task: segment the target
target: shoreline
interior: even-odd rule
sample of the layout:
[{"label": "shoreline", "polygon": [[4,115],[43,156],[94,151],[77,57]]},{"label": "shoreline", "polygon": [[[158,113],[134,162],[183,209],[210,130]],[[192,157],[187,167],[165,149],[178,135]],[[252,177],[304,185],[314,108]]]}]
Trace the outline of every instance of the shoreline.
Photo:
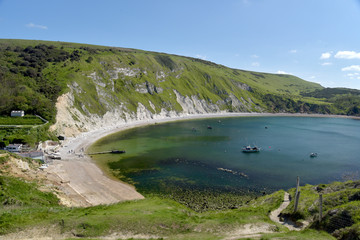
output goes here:
[{"label": "shoreline", "polygon": [[82,149],[84,149],[84,153],[94,143],[102,138],[112,134],[134,128],[147,126],[153,124],[158,124],[171,122],[193,120],[200,119],[222,118],[241,117],[308,117],[331,118],[339,118],[360,119],[360,117],[341,115],[310,114],[298,113],[211,113],[207,114],[194,114],[184,115],[176,117],[156,118],[144,120],[138,120],[130,122],[124,123],[119,124],[111,127],[103,128],[82,133],[75,137],[70,137],[65,140],[63,145],[60,149],[61,155],[66,157],[66,152],[64,152],[64,148],[66,150],[70,149],[68,145],[73,144],[72,151],[78,152]]},{"label": "shoreline", "polygon": [[91,131],[82,133],[75,137],[66,138],[60,146],[59,151],[62,160],[54,160],[47,170],[47,172],[57,177],[60,181],[64,193],[73,193],[71,194],[66,194],[68,198],[72,200],[72,206],[92,206],[102,204],[111,204],[122,201],[142,199],[145,197],[136,191],[135,187],[118,179],[107,175],[87,153],[88,148],[100,139],[109,135],[134,128],[163,123],[201,119],[242,117],[315,117],[338,118],[351,118],[360,119],[359,117],[344,116],[338,115],[306,114],[274,113],[212,113],[210,114],[197,114],[185,115],[174,117],[156,118],[144,120],[133,121]]}]

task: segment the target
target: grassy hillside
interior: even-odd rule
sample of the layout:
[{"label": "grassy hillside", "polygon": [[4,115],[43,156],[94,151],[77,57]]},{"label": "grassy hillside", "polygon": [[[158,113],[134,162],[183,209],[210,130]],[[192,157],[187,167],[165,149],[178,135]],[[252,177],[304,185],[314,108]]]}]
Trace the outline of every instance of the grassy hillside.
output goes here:
[{"label": "grassy hillside", "polygon": [[[235,112],[283,112],[324,113],[358,115],[360,103],[359,96],[355,90],[344,89],[336,94],[318,94],[326,91],[322,86],[288,75],[262,73],[233,69],[207,61],[188,57],[131,49],[71,43],[24,40],[0,39],[0,96],[0,116],[9,116],[11,110],[24,110],[26,114],[39,115],[53,123],[56,115],[55,103],[61,94],[69,92],[72,97],[74,106],[79,112],[71,117],[76,121],[80,119],[80,115],[101,117],[107,112],[117,109],[121,117],[132,116],[143,106],[152,114],[159,114],[163,112],[187,112],[191,113],[224,111]],[[1,141],[10,142],[14,141],[5,137]],[[39,141],[50,136],[40,136]]]},{"label": "grassy hillside", "polygon": [[58,205],[58,200],[55,195],[39,191],[39,185],[33,182],[9,176],[6,171],[2,171],[6,165],[9,156],[3,154],[0,160],[0,170],[2,174],[0,178],[0,238],[7,234],[14,233],[18,239],[31,237],[35,239],[41,237],[95,239],[104,239],[108,237],[126,239],[142,239],[146,238],[157,239],[222,239],[226,237],[235,238],[240,237],[241,231],[246,226],[253,226],[250,228],[268,229],[269,233],[263,236],[264,239],[270,239],[275,236],[284,238],[301,239],[307,238],[316,239],[331,239],[331,235],[314,230],[304,230],[301,234],[289,232],[285,227],[271,222],[268,216],[269,212],[277,208],[283,199],[284,191],[280,191],[251,201],[246,205],[236,209],[201,212],[194,211],[172,200],[150,196],[143,200],[131,201],[105,206],[101,206],[82,208],[69,208]]},{"label": "grassy hillside", "polygon": [[[112,205],[81,208],[70,208],[59,205],[57,197],[51,193],[46,193],[39,191],[39,183],[9,176],[8,163],[11,155],[0,153],[0,238],[11,233],[16,234],[16,238],[35,238],[42,237],[94,239],[118,238],[125,239],[142,239],[146,238],[157,239],[237,239],[243,237],[246,228],[259,229],[256,236],[262,239],[357,239],[360,235],[359,225],[360,181],[349,181],[344,183],[336,182],[330,184],[308,185],[300,187],[301,194],[299,207],[297,212],[293,212],[294,207],[293,200],[283,212],[283,216],[291,217],[294,221],[305,220],[310,221],[310,226],[304,230],[299,232],[290,231],[280,224],[272,222],[268,216],[271,211],[279,207],[284,195],[284,191],[280,191],[251,200],[247,204],[234,209],[199,212],[194,211],[170,199],[149,196],[142,200],[124,202]],[[323,194],[323,218],[321,222],[318,221],[318,197],[319,193]],[[294,188],[288,192],[294,195]],[[261,233],[265,228],[268,233]],[[31,161],[22,159],[27,162],[31,165]]]},{"label": "grassy hillside", "polygon": [[[67,85],[75,85],[80,89],[75,96],[78,104],[87,102],[86,108],[92,113],[102,114],[115,105],[123,103],[131,110],[135,110],[139,101],[151,110],[149,100],[153,102],[158,112],[161,108],[173,109],[178,111],[182,110],[174,96],[174,89],[184,96],[196,96],[209,102],[219,105],[221,109],[237,111],[245,110],[250,111],[258,111],[254,105],[246,109],[237,109],[231,106],[229,99],[230,94],[235,95],[238,99],[248,101],[249,98],[266,111],[270,110],[263,102],[261,96],[265,94],[270,94],[293,98],[301,98],[300,93],[313,91],[322,88],[320,85],[304,81],[294,76],[258,73],[232,69],[203,60],[172,55],[130,49],[114,48],[67,43],[17,40],[0,40],[1,58],[0,80],[4,88],[1,89],[3,98],[0,103],[0,114],[7,115],[13,109],[22,109],[29,113],[38,114],[50,120],[54,119],[54,103],[59,95],[69,90]],[[89,80],[90,75],[102,84],[97,84]],[[115,70],[119,68],[124,69],[122,73]],[[103,97],[106,102],[99,102]],[[147,94],[140,92],[147,90]]]}]

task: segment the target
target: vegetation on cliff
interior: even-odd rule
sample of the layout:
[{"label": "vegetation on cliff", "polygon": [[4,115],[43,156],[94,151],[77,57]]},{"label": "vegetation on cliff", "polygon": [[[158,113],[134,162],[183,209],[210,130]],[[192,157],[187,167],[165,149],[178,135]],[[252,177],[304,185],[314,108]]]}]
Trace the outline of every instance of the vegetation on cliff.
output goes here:
[{"label": "vegetation on cliff", "polygon": [[[139,109],[150,114],[159,114],[169,112],[182,113],[196,113],[225,111],[234,112],[275,112],[336,114],[359,115],[360,98],[359,91],[348,89],[325,89],[319,84],[308,82],[291,75],[260,73],[234,69],[199,59],[139,50],[78,44],[73,43],[1,39],[0,44],[0,96],[0,116],[9,116],[11,110],[24,110],[26,114],[39,115],[53,123],[55,122],[56,110],[55,103],[60,95],[67,92],[71,93],[73,107],[79,111],[72,114],[73,121],[78,121],[77,127],[81,128],[80,114],[86,116],[97,116],[101,118],[105,113],[117,110],[119,116],[125,118],[132,115],[134,120]],[[15,142],[4,135],[2,141]],[[41,136],[32,141],[35,142],[46,138]]]}]

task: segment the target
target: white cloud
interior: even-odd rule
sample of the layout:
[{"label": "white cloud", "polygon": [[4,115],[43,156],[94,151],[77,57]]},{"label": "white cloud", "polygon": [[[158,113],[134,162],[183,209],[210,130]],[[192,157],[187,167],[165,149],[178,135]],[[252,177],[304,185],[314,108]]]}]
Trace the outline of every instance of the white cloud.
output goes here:
[{"label": "white cloud", "polygon": [[320,65],[324,66],[328,66],[333,64],[330,62],[325,62]]},{"label": "white cloud", "polygon": [[340,70],[344,71],[359,71],[360,73],[360,65],[350,65],[352,66],[345,67]]},{"label": "white cloud", "polygon": [[309,77],[311,80],[316,79],[316,76],[311,76]]},{"label": "white cloud", "polygon": [[259,58],[259,56],[255,54],[251,55],[251,58]]},{"label": "white cloud", "polygon": [[359,76],[360,74],[358,73],[350,73],[346,75],[350,77]]},{"label": "white cloud", "polygon": [[335,58],[346,59],[360,59],[360,53],[358,53],[354,51],[338,51],[335,56]]},{"label": "white cloud", "polygon": [[207,60],[207,57],[203,55],[197,54],[196,57],[197,58],[204,60]]},{"label": "white cloud", "polygon": [[294,54],[297,53],[297,50],[295,49],[291,50],[289,52]]},{"label": "white cloud", "polygon": [[278,69],[277,74],[281,74],[292,75],[291,73],[288,73],[284,71],[280,70],[279,71]]},{"label": "white cloud", "polygon": [[31,28],[37,28],[45,30],[49,29],[48,28],[47,26],[35,24],[33,23],[28,23],[30,24],[26,24],[26,27]]},{"label": "white cloud", "polygon": [[329,59],[331,57],[332,53],[330,52],[325,52],[327,53],[322,53],[320,57],[320,59]]},{"label": "white cloud", "polygon": [[254,62],[250,65],[254,67],[259,67],[260,65],[260,63],[258,62]]},{"label": "white cloud", "polygon": [[360,73],[354,72],[356,73],[350,73],[346,74],[346,76],[353,80],[354,79],[360,79]]}]

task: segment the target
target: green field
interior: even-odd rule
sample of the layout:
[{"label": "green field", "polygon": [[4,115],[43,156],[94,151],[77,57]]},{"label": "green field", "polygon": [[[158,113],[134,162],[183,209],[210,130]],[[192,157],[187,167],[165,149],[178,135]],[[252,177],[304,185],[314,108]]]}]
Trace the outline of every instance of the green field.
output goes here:
[{"label": "green field", "polygon": [[35,116],[26,116],[22,117],[0,117],[0,125],[35,125],[39,125],[44,123],[41,119]]}]

